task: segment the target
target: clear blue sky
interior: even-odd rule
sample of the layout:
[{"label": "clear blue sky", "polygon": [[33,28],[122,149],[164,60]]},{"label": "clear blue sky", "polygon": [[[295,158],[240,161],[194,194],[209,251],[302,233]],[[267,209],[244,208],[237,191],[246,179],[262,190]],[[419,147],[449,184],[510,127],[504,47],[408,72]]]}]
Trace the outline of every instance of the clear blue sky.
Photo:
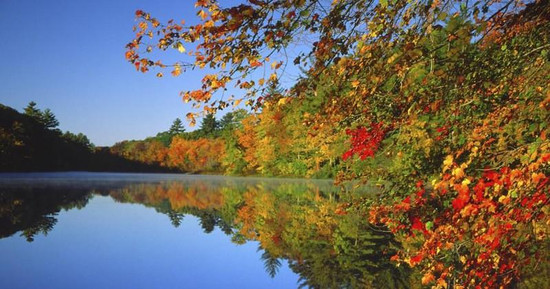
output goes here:
[{"label": "clear blue sky", "polygon": [[85,133],[95,145],[111,145],[124,139],[141,139],[167,129],[175,118],[185,119],[185,114],[191,110],[190,105],[182,103],[179,91],[199,88],[201,72],[188,73],[177,78],[169,76],[159,79],[152,73],[142,74],[124,59],[125,45],[132,39],[135,10],[140,9],[149,12],[163,22],[172,18],[176,20],[186,19],[188,24],[194,22],[196,9],[192,0],[170,0],[164,1],[142,0],[57,0],[53,1],[33,0],[0,0],[0,54],[2,58],[0,69],[0,103],[21,111],[31,101],[37,102],[40,109],[50,108],[61,123],[60,130]]}]

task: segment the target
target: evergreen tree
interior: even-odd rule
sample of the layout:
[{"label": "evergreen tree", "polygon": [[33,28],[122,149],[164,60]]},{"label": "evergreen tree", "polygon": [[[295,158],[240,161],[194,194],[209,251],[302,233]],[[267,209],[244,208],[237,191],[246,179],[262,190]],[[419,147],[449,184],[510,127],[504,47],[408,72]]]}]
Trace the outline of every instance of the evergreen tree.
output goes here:
[{"label": "evergreen tree", "polygon": [[40,119],[41,115],[42,115],[41,111],[37,108],[36,107],[37,103],[33,101],[31,101],[24,110],[24,114],[29,116],[37,120]]},{"label": "evergreen tree", "polygon": [[201,124],[200,129],[202,136],[209,137],[216,137],[218,130],[220,125],[213,114],[207,114],[202,120]]},{"label": "evergreen tree", "polygon": [[219,124],[220,130],[224,131],[228,129],[231,129],[235,123],[234,116],[232,112],[229,112],[223,116],[219,122]]},{"label": "evergreen tree", "polygon": [[50,109],[46,109],[42,111],[36,107],[37,103],[33,101],[31,101],[24,110],[24,114],[28,115],[37,121],[45,127],[45,128],[53,130],[59,126],[59,122],[56,118],[54,114]]},{"label": "evergreen tree", "polygon": [[227,131],[232,130],[240,126],[241,125],[241,121],[248,115],[247,111],[243,109],[239,109],[235,111],[226,113],[219,122],[219,129],[222,131]]},{"label": "evergreen tree", "polygon": [[59,126],[59,122],[56,118],[52,111],[49,109],[47,109],[42,112],[40,117],[40,121],[44,126],[45,127],[49,129],[54,129],[58,127]]},{"label": "evergreen tree", "polygon": [[185,131],[185,127],[184,129],[183,123],[180,118],[176,118],[173,122],[170,128],[169,127],[168,133],[172,136],[173,136],[184,133]]}]

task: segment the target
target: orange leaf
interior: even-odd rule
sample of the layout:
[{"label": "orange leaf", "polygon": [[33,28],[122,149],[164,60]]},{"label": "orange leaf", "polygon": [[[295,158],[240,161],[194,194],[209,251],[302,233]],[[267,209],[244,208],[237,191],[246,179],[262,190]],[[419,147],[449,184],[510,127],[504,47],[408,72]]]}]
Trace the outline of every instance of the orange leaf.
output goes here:
[{"label": "orange leaf", "polygon": [[262,66],[262,63],[258,61],[254,61],[250,63],[250,66],[253,67],[257,67]]},{"label": "orange leaf", "polygon": [[431,273],[430,272],[426,273],[422,278],[421,281],[423,285],[427,285],[428,284],[435,280],[435,276]]}]

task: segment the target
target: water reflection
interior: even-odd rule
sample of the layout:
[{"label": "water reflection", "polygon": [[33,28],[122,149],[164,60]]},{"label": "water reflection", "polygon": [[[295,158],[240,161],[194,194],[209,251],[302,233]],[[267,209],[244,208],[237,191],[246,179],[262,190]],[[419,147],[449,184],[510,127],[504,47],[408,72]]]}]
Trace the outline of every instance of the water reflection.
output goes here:
[{"label": "water reflection", "polygon": [[17,189],[15,188],[6,188],[0,189],[0,238],[8,237],[18,232],[25,237],[28,242],[32,242],[35,235],[40,233],[46,235],[51,231],[57,222],[56,215],[62,210],[67,210],[75,208],[79,209],[85,207],[91,197],[91,193],[87,190],[78,189],[74,190],[69,189],[65,190],[54,191],[50,188],[38,188],[26,187]]},{"label": "water reflection", "polygon": [[214,185],[203,181],[196,181],[191,183],[169,182],[158,184],[137,184],[109,193],[116,201],[142,204],[156,208],[158,212],[165,213],[176,227],[184,215],[189,214],[198,217],[205,232],[210,232],[217,227],[231,237],[234,242],[239,243],[255,240],[260,242],[266,272],[271,275],[275,275],[281,263],[278,259],[286,259],[293,271],[301,275],[301,285],[317,288],[358,288],[368,286],[379,288],[410,288],[410,270],[404,266],[397,267],[389,261],[398,245],[388,233],[372,229],[366,221],[366,217],[362,212],[344,211],[345,202],[337,198],[337,189],[326,184],[304,183],[272,183],[267,181],[248,184],[230,182]]},{"label": "water reflection", "polygon": [[275,276],[280,268],[282,260],[286,260],[292,270],[300,275],[300,286],[315,288],[409,288],[418,276],[411,276],[411,270],[403,266],[398,267],[388,261],[399,245],[393,240],[392,235],[369,227],[363,212],[345,210],[347,194],[343,194],[328,182],[285,180],[186,177],[173,180],[158,178],[139,181],[119,182],[106,187],[104,182],[59,182],[45,186],[40,182],[22,188],[15,186],[2,189],[0,193],[0,237],[7,237],[19,231],[30,242],[37,233],[47,234],[56,223],[56,215],[59,211],[85,207],[89,200],[97,194],[107,195],[117,202],[137,204],[153,208],[158,212],[167,216],[173,226],[178,227],[186,216],[191,215],[197,217],[204,232],[209,233],[218,228],[236,243],[241,244],[250,241],[259,241],[262,260],[268,275]]}]

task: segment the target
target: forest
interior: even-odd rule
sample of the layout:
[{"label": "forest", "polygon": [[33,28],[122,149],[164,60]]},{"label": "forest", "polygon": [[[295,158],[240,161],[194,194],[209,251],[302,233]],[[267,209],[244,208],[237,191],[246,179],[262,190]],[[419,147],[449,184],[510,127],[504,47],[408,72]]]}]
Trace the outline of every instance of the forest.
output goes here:
[{"label": "forest", "polygon": [[[274,224],[266,221],[266,214],[255,214],[256,206],[267,206],[279,218],[315,226],[330,242],[349,242],[348,231],[360,243],[360,230],[375,230],[400,246],[383,252],[394,267],[419,271],[418,283],[430,288],[515,288],[537,268],[548,273],[550,245],[550,126],[550,4],[545,0],[524,1],[506,0],[455,1],[449,0],[391,1],[347,0],[251,0],[227,8],[215,0],[197,0],[195,5],[200,23],[187,24],[179,19],[162,22],[146,11],[137,10],[133,37],[126,47],[125,59],[139,72],[177,77],[192,69],[204,69],[202,82],[181,92],[182,101],[192,104],[196,111],[185,116],[190,125],[200,121],[197,130],[186,132],[179,118],[167,130],[147,139],[122,141],[108,148],[93,148],[84,136],[56,131],[57,123],[50,110],[34,112],[30,103],[23,114],[2,106],[0,138],[0,168],[27,171],[81,169],[68,154],[82,155],[86,166],[98,171],[107,168],[221,174],[333,178],[336,184],[375,184],[376,194],[355,196],[341,203],[316,208],[317,217],[265,193],[245,192],[236,215],[241,221],[241,235],[255,239],[251,224],[269,227],[270,239],[259,240],[275,248],[286,245]],[[313,270],[320,265],[296,252],[296,270]],[[349,227],[331,231],[328,216],[341,216]],[[281,81],[292,68],[300,74],[290,86]],[[182,59],[168,64],[161,57],[177,51]],[[331,248],[310,254],[336,252]],[[219,120],[215,117],[229,109]]]},{"label": "forest", "polygon": [[[193,69],[205,69],[202,83],[181,93],[182,99],[194,105],[198,112],[186,115],[192,125],[198,116],[245,104],[255,112],[242,121],[242,127],[236,131],[237,150],[226,149],[225,155],[245,162],[233,162],[228,166],[267,174],[298,175],[335,175],[336,182],[374,182],[381,188],[377,198],[359,198],[350,202],[343,212],[360,210],[371,225],[393,234],[404,248],[390,258],[394,262],[419,269],[422,273],[421,283],[436,288],[489,288],[512,287],[524,276],[527,265],[547,263],[550,211],[550,142],[547,137],[550,117],[550,70],[549,59],[550,5],[544,0],[525,1],[503,0],[458,1],[280,0],[251,0],[225,8],[223,1],[198,0],[195,5],[200,22],[191,24],[178,20],[160,21],[148,12],[137,9],[134,37],[127,45],[126,59],[141,73],[153,72],[161,78],[166,70],[174,77]],[[292,66],[301,73],[292,85],[281,90],[282,80]],[[161,56],[180,51],[181,61],[165,62]]]},{"label": "forest", "polygon": [[2,120],[0,145],[1,149],[0,166],[2,171],[65,171],[69,170],[92,171],[174,172],[212,174],[331,178],[342,168],[341,156],[346,141],[343,136],[332,142],[324,141],[321,152],[316,147],[322,141],[306,134],[304,129],[295,132],[297,127],[303,127],[299,122],[299,111],[287,112],[296,114],[293,118],[279,119],[273,118],[274,114],[282,114],[282,112],[265,109],[260,113],[251,113],[243,109],[236,110],[225,114],[218,121],[213,113],[205,115],[197,129],[187,133],[180,118],[175,119],[168,129],[144,140],[125,140],[108,147],[95,147],[83,133],[62,132],[58,129],[59,123],[50,109],[39,110],[36,103],[32,102],[20,113],[3,105],[0,114]]},{"label": "forest", "polygon": [[91,143],[87,136],[81,133],[76,134],[68,131],[63,132],[58,128],[59,122],[52,111],[48,109],[42,110],[37,107],[37,103],[31,101],[21,113],[14,109],[0,104],[0,172],[33,172],[56,171],[102,171],[125,172],[170,172],[171,170],[155,165],[128,159],[110,152],[108,147],[97,147]]},{"label": "forest", "polygon": [[328,178],[335,177],[337,172],[345,167],[341,157],[347,145],[345,134],[333,135],[329,138],[325,135],[307,133],[307,127],[301,123],[301,110],[296,110],[291,106],[266,108],[257,113],[250,113],[243,109],[228,112],[219,120],[212,114],[206,114],[197,129],[186,133],[180,119],[176,119],[167,131],[158,133],[155,137],[151,137],[144,140],[125,141],[117,143],[110,148],[110,153],[132,160],[190,173],[214,173],[232,175],[249,175],[297,177]]}]

